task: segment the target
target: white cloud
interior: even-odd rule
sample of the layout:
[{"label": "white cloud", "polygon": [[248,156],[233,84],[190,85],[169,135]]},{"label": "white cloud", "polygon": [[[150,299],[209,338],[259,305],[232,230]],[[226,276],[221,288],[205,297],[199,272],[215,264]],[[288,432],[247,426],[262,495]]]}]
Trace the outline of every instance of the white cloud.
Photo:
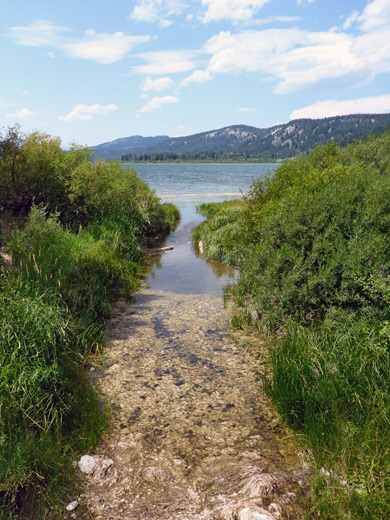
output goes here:
[{"label": "white cloud", "polygon": [[357,18],[358,21],[361,25],[361,29],[366,32],[382,27],[389,27],[390,23],[390,2],[387,0],[373,0],[372,2],[368,3],[363,12],[362,15]]},{"label": "white cloud", "polygon": [[345,115],[357,113],[386,113],[390,112],[390,95],[382,95],[382,96],[362,98],[355,99],[344,101],[327,100],[294,110],[290,115],[290,119],[312,118],[312,119],[328,117]]},{"label": "white cloud", "polygon": [[134,7],[133,11],[130,16],[133,19],[140,22],[156,22],[159,18],[160,11],[162,2],[159,0],[142,0],[139,4]]},{"label": "white cloud", "polygon": [[210,80],[213,79],[213,76],[209,71],[205,70],[196,70],[189,76],[183,79],[180,84],[183,86],[186,86],[191,83],[201,84]]},{"label": "white cloud", "polygon": [[344,23],[343,25],[343,29],[346,30],[348,29],[355,23],[359,16],[359,12],[357,11],[353,11],[347,18]]},{"label": "white cloud", "polygon": [[182,10],[188,6],[180,0],[141,0],[134,8],[129,17],[139,22],[158,23],[161,28],[165,28],[171,25],[174,22],[168,17],[173,16],[177,16],[181,14]]},{"label": "white cloud", "polygon": [[254,19],[243,25],[250,26],[262,26],[271,24],[276,23],[291,23],[296,22],[302,20],[302,17],[296,16],[270,16],[266,18]]},{"label": "white cloud", "polygon": [[231,73],[264,71],[262,72],[273,73],[276,59],[290,50],[304,38],[304,32],[294,29],[269,29],[263,31],[249,30],[234,34],[229,31],[223,31],[209,39],[205,46],[205,51],[212,55],[207,69],[213,73]]},{"label": "white cloud", "polygon": [[74,107],[71,112],[64,116],[59,116],[58,119],[60,121],[88,121],[92,119],[94,115],[108,114],[109,112],[118,110],[118,108],[115,104],[101,105],[97,104],[93,105],[79,104]]},{"label": "white cloud", "polygon": [[135,57],[142,59],[146,62],[142,65],[137,66],[132,69],[136,74],[151,75],[157,75],[178,73],[190,71],[195,67],[194,63],[191,61],[193,53],[189,51],[158,51],[156,52],[151,52],[139,54]]},{"label": "white cloud", "polygon": [[239,112],[248,113],[252,113],[258,111],[254,108],[242,107],[238,109]]},{"label": "white cloud", "polygon": [[140,109],[137,112],[139,113],[152,112],[160,108],[162,105],[167,104],[178,103],[179,99],[175,96],[166,96],[162,97],[155,97]]},{"label": "white cloud", "polygon": [[300,5],[306,6],[311,4],[316,0],[297,0],[297,4]]},{"label": "white cloud", "polygon": [[122,32],[118,32],[113,34],[98,34],[91,30],[86,32],[83,40],[65,43],[62,47],[66,55],[80,59],[89,59],[102,64],[110,64],[120,60],[132,50],[139,43],[150,41],[150,36],[132,36],[126,35]]},{"label": "white cloud", "polygon": [[27,108],[23,108],[19,110],[14,114],[7,114],[6,117],[21,120],[30,119],[35,117],[36,113],[32,111]]},{"label": "white cloud", "polygon": [[[206,70],[212,74],[237,74],[250,72],[257,73],[264,79],[271,79],[276,82],[274,92],[282,94],[302,91],[327,91],[360,86],[369,82],[376,74],[390,72],[390,35],[390,20],[386,24],[373,30],[355,35],[331,30],[327,32],[310,32],[291,28],[286,29],[247,30],[236,33],[223,31],[215,35],[206,42],[203,50],[211,56]],[[387,16],[387,8],[381,11],[383,16]],[[364,19],[368,24],[368,16]]]},{"label": "white cloud", "polygon": [[52,52],[48,52],[47,54],[50,58],[55,59],[56,57],[54,53]]},{"label": "white cloud", "polygon": [[[13,38],[16,43],[23,45],[37,47],[51,47],[60,50],[67,56],[80,59],[89,59],[104,64],[111,64],[121,59],[125,56],[137,45],[150,40],[150,36],[146,35],[142,36],[137,36],[127,35],[122,32],[118,32],[113,34],[97,33],[92,30],[87,30],[82,37],[77,38],[69,34],[71,31],[64,27],[55,25],[47,21],[41,20],[24,27],[12,27],[8,30],[8,34]],[[50,51],[49,56],[54,57],[54,54]]]},{"label": "white cloud", "polygon": [[69,33],[70,30],[62,26],[58,26],[46,20],[38,20],[27,26],[18,26],[9,28],[7,32],[14,40],[18,44],[29,46],[38,47],[56,46],[60,45],[63,38],[63,33]]},{"label": "white cloud", "polygon": [[203,22],[207,23],[224,19],[230,19],[236,22],[241,22],[250,20],[269,0],[228,0],[230,1],[222,0],[202,0],[202,5],[207,8],[203,18]]},{"label": "white cloud", "polygon": [[144,86],[143,84],[142,90],[145,92],[154,91],[159,92],[170,88],[174,85],[174,81],[169,77],[164,77],[153,80],[150,76],[149,76],[145,78]]}]

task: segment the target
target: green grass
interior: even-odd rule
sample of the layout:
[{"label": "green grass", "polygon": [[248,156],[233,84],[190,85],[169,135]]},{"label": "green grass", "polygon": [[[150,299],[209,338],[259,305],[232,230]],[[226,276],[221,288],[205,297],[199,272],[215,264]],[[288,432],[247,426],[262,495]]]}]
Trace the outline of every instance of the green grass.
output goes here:
[{"label": "green grass", "polygon": [[233,200],[220,203],[204,203],[198,206],[198,211],[208,219],[195,228],[192,235],[192,240],[196,246],[201,241],[204,247],[204,256],[209,260],[214,261],[218,261],[234,265],[238,263],[240,255],[240,239],[242,214],[244,210],[244,205],[242,201],[238,200]]},{"label": "green grass", "polygon": [[270,387],[270,393],[276,402],[280,413],[294,430],[305,433],[306,444],[310,447],[317,468],[325,468],[331,475],[319,472],[314,489],[315,510],[322,510],[325,518],[333,519],[340,518],[382,519],[390,516],[390,483],[389,479],[390,463],[390,343],[388,314],[380,321],[368,311],[359,314],[332,310],[321,324],[311,330],[294,322],[288,324],[282,340],[273,348],[272,357],[274,372]]},{"label": "green grass", "polygon": [[[1,409],[0,432],[0,516],[4,513],[4,518],[17,517],[19,511],[34,511],[35,517],[39,519],[45,505],[52,504],[55,496],[61,493],[61,489],[64,484],[71,486],[67,473],[71,474],[69,460],[70,450],[78,452],[95,444],[104,426],[105,420],[95,396],[86,382],[82,363],[85,347],[77,335],[78,329],[69,311],[55,290],[49,287],[43,291],[40,283],[24,274],[1,274],[0,283],[0,395]],[[64,452],[64,441],[68,448]]]}]

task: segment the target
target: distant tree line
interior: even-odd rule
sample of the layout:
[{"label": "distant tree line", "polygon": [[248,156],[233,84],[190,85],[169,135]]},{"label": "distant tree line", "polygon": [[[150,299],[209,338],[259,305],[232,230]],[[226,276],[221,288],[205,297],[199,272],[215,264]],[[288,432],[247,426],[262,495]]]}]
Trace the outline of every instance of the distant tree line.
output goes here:
[{"label": "distant tree line", "polygon": [[252,153],[248,151],[241,151],[233,152],[219,151],[185,152],[167,152],[139,153],[122,155],[122,161],[131,163],[146,162],[219,162],[237,161],[241,162],[257,160],[261,161],[268,160],[272,160],[280,158],[287,158],[297,155],[288,148],[282,153],[272,152],[265,154]]}]

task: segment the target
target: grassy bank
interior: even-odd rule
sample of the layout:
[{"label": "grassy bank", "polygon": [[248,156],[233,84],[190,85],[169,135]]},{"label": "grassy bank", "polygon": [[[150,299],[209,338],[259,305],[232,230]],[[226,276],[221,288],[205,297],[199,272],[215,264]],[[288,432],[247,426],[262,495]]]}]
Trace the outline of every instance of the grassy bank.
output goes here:
[{"label": "grassy bank", "polygon": [[105,425],[105,414],[91,389],[86,370],[92,353],[96,353],[101,347],[104,320],[109,316],[111,299],[121,292],[127,294],[137,287],[144,237],[170,228],[178,217],[177,209],[170,204],[163,205],[132,169],[123,169],[120,163],[90,162],[90,152],[75,147],[69,152],[62,151],[59,140],[47,135],[36,133],[25,136],[15,127],[0,139],[0,216],[2,245],[12,256],[15,269],[2,265],[0,276],[0,518],[47,518],[48,511],[61,500],[66,501],[74,490],[72,460],[96,444]]},{"label": "grassy bank", "polygon": [[234,320],[235,324],[251,323],[263,333],[277,333],[271,352],[273,371],[267,382],[267,387],[286,423],[298,433],[318,472],[313,487],[312,509],[307,512],[307,518],[377,520],[390,517],[390,278],[390,133],[354,144],[342,150],[331,144],[316,149],[310,156],[284,163],[270,179],[255,182],[245,202],[205,207],[200,210],[210,218],[195,231],[194,241],[202,240],[207,256],[240,265],[240,275],[234,292],[242,311]]}]

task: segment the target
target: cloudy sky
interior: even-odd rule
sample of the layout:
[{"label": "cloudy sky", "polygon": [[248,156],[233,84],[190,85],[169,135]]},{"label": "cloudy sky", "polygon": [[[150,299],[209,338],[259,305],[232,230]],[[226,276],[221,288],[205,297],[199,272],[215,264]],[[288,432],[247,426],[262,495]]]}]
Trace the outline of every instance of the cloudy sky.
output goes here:
[{"label": "cloudy sky", "polygon": [[0,0],[1,11],[0,24],[0,129],[19,122],[24,131],[39,130],[60,137],[66,147],[71,142],[92,145],[135,134],[146,136],[164,134],[172,136],[185,135],[240,123],[263,128],[301,117],[317,118],[361,112],[390,113],[390,0],[66,0]]}]

